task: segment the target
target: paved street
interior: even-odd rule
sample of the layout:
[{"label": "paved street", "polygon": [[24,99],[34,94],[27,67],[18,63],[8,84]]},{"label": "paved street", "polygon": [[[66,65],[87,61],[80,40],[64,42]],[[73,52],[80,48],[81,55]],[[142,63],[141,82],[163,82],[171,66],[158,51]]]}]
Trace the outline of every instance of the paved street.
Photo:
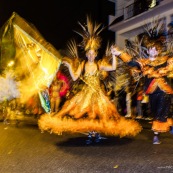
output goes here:
[{"label": "paved street", "polygon": [[59,136],[45,132],[42,134],[36,125],[26,123],[28,122],[21,123],[17,126],[12,123],[6,126],[1,120],[0,125],[0,173],[169,173],[173,172],[173,136],[167,133],[161,135],[162,141],[162,145],[152,145],[152,133],[150,129],[150,124],[146,121],[141,122],[144,128],[144,129],[140,134],[135,137],[125,138],[111,137],[107,137],[107,139],[103,139],[101,143],[88,146],[85,145],[86,135],[82,134],[64,134]]}]

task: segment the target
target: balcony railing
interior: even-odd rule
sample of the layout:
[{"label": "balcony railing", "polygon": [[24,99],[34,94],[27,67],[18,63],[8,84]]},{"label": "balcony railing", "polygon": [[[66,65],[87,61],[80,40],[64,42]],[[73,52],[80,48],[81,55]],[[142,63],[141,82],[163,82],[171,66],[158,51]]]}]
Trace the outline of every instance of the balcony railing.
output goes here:
[{"label": "balcony railing", "polygon": [[151,1],[145,0],[138,0],[136,1],[130,5],[124,8],[124,19],[128,19],[132,17],[140,14],[148,10],[157,6],[158,5],[159,5],[161,0],[149,0]]}]

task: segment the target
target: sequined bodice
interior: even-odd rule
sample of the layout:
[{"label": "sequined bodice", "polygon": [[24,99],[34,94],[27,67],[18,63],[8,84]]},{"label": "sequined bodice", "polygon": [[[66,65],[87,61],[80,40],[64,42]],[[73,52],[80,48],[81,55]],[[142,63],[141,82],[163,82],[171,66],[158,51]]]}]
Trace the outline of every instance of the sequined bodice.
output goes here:
[{"label": "sequined bodice", "polygon": [[90,74],[86,73],[84,76],[84,82],[90,86],[94,88],[97,87],[101,88],[100,87],[99,73],[98,69],[94,74]]}]

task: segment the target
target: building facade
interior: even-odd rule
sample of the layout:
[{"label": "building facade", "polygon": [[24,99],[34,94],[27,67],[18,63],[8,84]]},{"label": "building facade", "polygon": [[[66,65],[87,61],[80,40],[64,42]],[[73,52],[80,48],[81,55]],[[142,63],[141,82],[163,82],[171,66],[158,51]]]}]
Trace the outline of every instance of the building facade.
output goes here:
[{"label": "building facade", "polygon": [[139,34],[143,33],[144,31],[144,25],[145,25],[155,18],[161,18],[165,21],[165,26],[167,27],[169,23],[173,22],[173,0],[115,0],[115,16],[110,15],[109,18],[109,23],[110,25],[109,30],[115,32],[115,42],[120,48],[124,48],[125,44],[125,39],[132,39]]}]

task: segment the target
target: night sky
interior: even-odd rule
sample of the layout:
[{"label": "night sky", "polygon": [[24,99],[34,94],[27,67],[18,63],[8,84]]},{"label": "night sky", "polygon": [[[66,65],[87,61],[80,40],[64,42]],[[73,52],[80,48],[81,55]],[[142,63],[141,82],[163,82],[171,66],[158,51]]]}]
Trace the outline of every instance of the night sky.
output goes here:
[{"label": "night sky", "polygon": [[[107,14],[112,14],[112,4],[111,7],[108,1],[104,0],[61,0],[63,1],[57,0],[0,0],[0,27],[10,18],[13,12],[15,12],[23,18],[34,25],[39,31],[46,40],[52,44],[55,48],[60,49],[65,48],[67,42],[71,39],[76,37],[74,30],[79,30],[80,28],[77,22],[79,21],[82,23],[86,21],[86,16],[89,15],[93,18],[92,19],[107,26],[107,21],[108,17]],[[110,39],[114,39],[112,32],[105,29],[103,33],[103,37],[105,37],[107,42]],[[108,2],[108,7],[107,5]]]}]

